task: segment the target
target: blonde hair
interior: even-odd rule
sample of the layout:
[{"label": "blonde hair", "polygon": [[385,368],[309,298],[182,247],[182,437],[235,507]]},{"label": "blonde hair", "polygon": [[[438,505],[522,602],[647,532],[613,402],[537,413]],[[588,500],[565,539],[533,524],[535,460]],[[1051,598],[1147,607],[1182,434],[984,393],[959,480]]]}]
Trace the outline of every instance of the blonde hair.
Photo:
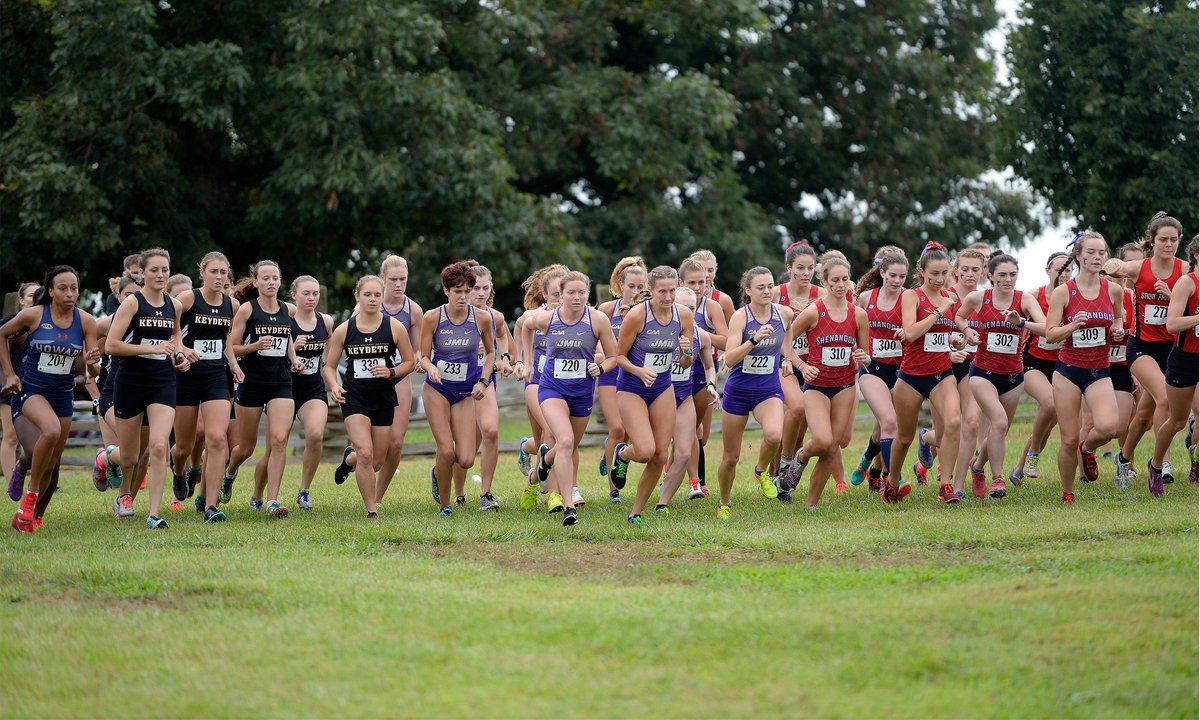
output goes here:
[{"label": "blonde hair", "polygon": [[644,260],[639,256],[630,256],[622,258],[616,265],[610,278],[609,291],[613,298],[618,298],[622,296],[622,287],[626,277],[632,273],[638,273],[645,274],[647,270]]},{"label": "blonde hair", "polygon": [[579,281],[584,283],[586,288],[590,291],[590,278],[584,273],[577,271],[570,271],[561,278],[562,285],[565,289],[566,283]]},{"label": "blonde hair", "polygon": [[166,290],[167,294],[170,295],[175,287],[185,284],[192,285],[192,280],[187,274],[173,274],[167,279]]},{"label": "blonde hair", "polygon": [[[372,274],[368,274],[359,278],[356,284],[354,292],[356,296],[360,291],[364,284],[370,282],[374,282],[380,285],[381,290],[385,289],[386,285],[380,276]],[[292,286],[295,287],[295,281]]]},{"label": "blonde hair", "polygon": [[[320,287],[320,283],[312,275],[300,275],[294,279],[290,286],[289,292],[294,293],[297,291],[300,284],[306,282],[312,282],[316,284]],[[358,286],[356,285],[355,293],[358,290]],[[361,278],[359,282],[361,283]]]},{"label": "blonde hair", "polygon": [[546,302],[546,286],[551,279],[564,277],[570,270],[563,264],[552,264],[536,271],[521,284],[525,292],[523,303],[525,309],[530,310],[535,309]]},{"label": "blonde hair", "polygon": [[678,275],[676,270],[669,266],[662,265],[654,267],[648,274],[647,279],[647,289],[642,292],[631,305],[640,303],[651,298],[653,289],[657,281],[662,280],[673,280],[678,282]]},{"label": "blonde hair", "polygon": [[200,272],[202,273],[206,270],[207,266],[213,262],[222,262],[226,264],[227,268],[231,267],[229,262],[225,255],[218,251],[211,251],[204,255],[200,262],[198,267]]},{"label": "blonde hair", "polygon": [[681,285],[676,288],[675,295],[675,301],[678,303],[681,297],[690,298],[693,304],[698,303],[698,297],[692,289],[683,285]]},{"label": "blonde hair", "polygon": [[705,273],[705,269],[695,257],[688,257],[682,261],[678,270],[678,275],[681,281],[687,275],[696,272]]},{"label": "blonde hair", "polygon": [[702,261],[710,261],[717,264],[717,259],[714,253],[707,249],[700,249],[695,251],[690,255],[688,257],[695,260]]},{"label": "blonde hair", "polygon": [[[1070,252],[1072,262],[1079,267],[1083,244],[1086,240],[1093,239],[1100,239],[1104,246],[1107,252],[1107,242],[1101,234],[1092,230],[1087,230],[1076,235],[1072,243]],[[1062,272],[1059,273],[1061,278]]]},{"label": "blonde hair", "polygon": [[849,273],[850,265],[845,255],[839,251],[835,250],[830,250],[823,254],[820,259],[820,272],[823,283],[826,280],[829,270],[835,267],[845,267]]},{"label": "blonde hair", "polygon": [[407,270],[408,267],[407,262],[403,257],[393,254],[387,254],[380,263],[379,277],[385,277],[390,269],[394,268],[401,267]]}]

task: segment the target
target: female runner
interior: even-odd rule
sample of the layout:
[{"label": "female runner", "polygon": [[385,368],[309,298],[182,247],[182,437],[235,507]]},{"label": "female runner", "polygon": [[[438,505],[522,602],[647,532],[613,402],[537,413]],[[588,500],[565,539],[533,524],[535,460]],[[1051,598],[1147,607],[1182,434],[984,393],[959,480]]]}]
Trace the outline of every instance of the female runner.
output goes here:
[{"label": "female runner", "polygon": [[[13,424],[9,396],[0,395],[0,451],[0,476],[9,479],[9,496],[16,503],[22,498],[25,470],[18,470],[17,454],[18,438]],[[23,356],[25,352],[25,337],[16,337],[9,340],[9,352],[14,364],[14,373],[19,377],[21,373]],[[34,305],[33,298],[34,294],[41,286],[35,282],[25,282],[18,289],[18,312]],[[3,319],[0,324],[8,322],[16,315]]]},{"label": "female runner", "polygon": [[[726,344],[728,323],[735,310],[732,298],[726,293],[721,292],[715,285],[715,277],[718,267],[716,256],[706,248],[693,252],[688,258],[700,264],[705,273],[705,285],[701,297],[698,301],[698,312],[702,313],[702,317],[697,318],[698,325],[713,335],[714,353],[723,353]],[[698,451],[694,457],[695,470],[703,496],[707,497],[705,451],[710,436],[713,410],[715,406],[698,401],[696,408],[700,424],[698,443]],[[719,306],[721,313],[709,312],[706,300],[710,300]],[[719,324],[718,318],[724,321],[724,325]]]},{"label": "female runner", "polygon": [[[544,364],[545,335],[525,328],[524,314],[517,319],[514,329],[519,353],[516,370],[518,378],[525,381],[524,395],[526,408],[531,427],[531,436],[521,438],[518,450],[518,463],[522,473],[528,477],[531,469],[533,453],[549,438],[544,437],[545,427],[540,408],[536,401],[538,384]],[[552,309],[557,306],[561,293],[561,279],[570,270],[565,266],[557,264],[539,269],[521,285],[525,289],[524,306],[526,310],[543,309]],[[531,510],[536,504],[537,488],[531,489],[527,487],[520,500],[520,507]]]},{"label": "female runner", "polygon": [[[807,243],[798,243],[792,244],[786,251],[785,262],[789,279],[787,283],[777,286],[773,295],[776,302],[791,309],[796,316],[818,298],[820,289],[811,282],[816,265],[816,253]],[[797,453],[797,449],[802,443],[807,427],[804,404],[803,378],[793,368],[791,374],[794,379],[781,383],[785,404],[785,413],[782,431],[780,477],[790,479],[789,484],[794,487],[799,478],[792,477],[789,466]],[[807,334],[793,335],[793,354],[803,362],[807,360],[809,352]]]},{"label": "female runner", "polygon": [[[634,304],[637,297],[645,290],[647,269],[641,257],[623,257],[614,268],[610,281],[610,291],[616,299],[602,304],[597,308],[609,318],[614,334],[618,334],[626,310]],[[625,431],[621,422],[617,400],[616,381],[619,370],[614,369],[604,373],[599,377],[597,394],[603,415],[609,430],[600,462],[599,473],[607,479],[612,453],[617,444],[625,440]],[[621,500],[620,491],[610,484],[610,502],[618,504]]]},{"label": "female runner", "polygon": [[[1177,338],[1168,358],[1165,378],[1169,413],[1167,419],[1157,429],[1153,456],[1148,465],[1150,493],[1156,496],[1162,496],[1167,452],[1176,435],[1186,425],[1189,413],[1197,412],[1198,340],[1200,336],[1197,305],[1197,258],[1200,236],[1194,237],[1186,248],[1190,272],[1179,279],[1173,288],[1168,311],[1166,327],[1168,332],[1176,334]],[[1197,461],[1192,456],[1189,478],[1192,483],[1197,483]]]},{"label": "female runner", "polygon": [[[406,259],[389,254],[381,263],[380,274],[386,285],[382,312],[402,323],[412,343],[420,333],[419,323],[424,313],[423,309],[406,294],[409,270]],[[393,381],[397,401],[390,433],[390,442],[376,481],[377,492],[376,503],[382,501],[399,464],[410,419],[413,393],[411,372]],[[413,328],[414,318],[418,326]],[[414,355],[414,363],[420,360]]]}]

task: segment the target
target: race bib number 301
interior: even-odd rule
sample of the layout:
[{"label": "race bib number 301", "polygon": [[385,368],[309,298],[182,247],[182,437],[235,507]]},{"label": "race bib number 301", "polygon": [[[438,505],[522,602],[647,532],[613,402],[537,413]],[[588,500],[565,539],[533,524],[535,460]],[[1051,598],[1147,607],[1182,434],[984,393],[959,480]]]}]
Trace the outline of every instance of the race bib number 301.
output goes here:
[{"label": "race bib number 301", "polygon": [[947,332],[928,332],[924,337],[923,348],[925,352],[933,353],[950,352],[949,335]]}]

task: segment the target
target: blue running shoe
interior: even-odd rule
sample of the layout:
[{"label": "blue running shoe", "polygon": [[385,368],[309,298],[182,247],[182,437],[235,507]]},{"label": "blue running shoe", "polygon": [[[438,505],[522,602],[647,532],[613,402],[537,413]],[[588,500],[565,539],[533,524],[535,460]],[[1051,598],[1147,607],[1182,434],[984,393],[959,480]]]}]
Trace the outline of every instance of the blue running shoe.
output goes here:
[{"label": "blue running shoe", "polygon": [[924,442],[924,437],[929,429],[923,428],[919,431],[918,440],[918,458],[921,464],[926,469],[933,467],[934,461],[932,447]]},{"label": "blue running shoe", "polygon": [[449,517],[453,515],[453,508],[449,506],[442,506],[439,512],[439,516],[444,518]]},{"label": "blue running shoe", "polygon": [[524,445],[530,438],[526,437],[522,437],[518,449],[518,463],[521,473],[527,477],[532,469],[532,462],[531,455],[525,452]]},{"label": "blue running shoe", "polygon": [[147,520],[147,525],[152,529],[168,529],[168,522],[156,516],[150,515]]}]

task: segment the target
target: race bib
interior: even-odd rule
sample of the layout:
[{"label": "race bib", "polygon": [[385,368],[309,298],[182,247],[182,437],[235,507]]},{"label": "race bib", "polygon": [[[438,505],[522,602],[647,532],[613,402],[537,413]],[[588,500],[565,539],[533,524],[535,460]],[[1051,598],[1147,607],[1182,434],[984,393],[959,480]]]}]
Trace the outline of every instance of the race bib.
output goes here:
[{"label": "race bib", "polygon": [[[142,357],[149,360],[162,361],[167,359],[167,355],[164,353],[158,353],[154,354],[144,355]],[[148,346],[157,344],[162,341],[143,338],[140,343],[141,345]]]},{"label": "race bib", "polygon": [[[54,353],[42,352],[39,356],[37,367],[38,372],[51,375],[66,375],[70,374],[73,368],[74,357],[72,356]],[[164,354],[161,358],[166,359]]]},{"label": "race bib", "polygon": [[1040,349],[1048,351],[1054,351],[1062,348],[1063,342],[1061,341],[1054,343],[1049,342],[1045,337],[1039,337],[1037,341],[1037,345]]},{"label": "race bib", "polygon": [[990,332],[988,336],[986,348],[988,352],[999,354],[1014,355],[1018,353],[1019,337],[1011,333],[1006,333]]},{"label": "race bib", "polygon": [[582,379],[586,377],[587,373],[586,364],[584,360],[576,358],[555,358],[553,376],[557,379]]},{"label": "race bib", "polygon": [[754,375],[766,375],[775,371],[775,355],[749,355],[743,360],[742,367],[743,373]]},{"label": "race bib", "polygon": [[481,350],[478,356],[477,361],[478,366],[482,368],[484,364],[486,357],[486,353]]},{"label": "race bib", "polygon": [[297,359],[301,362],[302,367],[298,374],[303,375],[314,375],[318,373],[320,362],[320,356],[314,356],[312,357],[300,357]]},{"label": "race bib", "polygon": [[827,347],[822,348],[822,355],[821,364],[827,367],[844,367],[848,365],[850,361],[852,348],[845,346]]},{"label": "race bib", "polygon": [[1119,345],[1109,345],[1109,360],[1110,364],[1118,364],[1127,362],[1127,347],[1124,343]]},{"label": "race bib", "polygon": [[223,355],[223,340],[217,339],[196,340],[193,348],[195,352],[199,354],[201,360],[219,360]]},{"label": "race bib", "polygon": [[933,353],[950,352],[949,337],[949,333],[945,332],[928,332],[924,337],[923,348],[925,352]]},{"label": "race bib", "polygon": [[382,364],[382,360],[375,358],[367,358],[363,359],[354,359],[352,362],[353,378],[358,379],[371,379],[375,377],[371,370],[376,364]]},{"label": "race bib", "polygon": [[877,358],[889,358],[902,357],[902,347],[899,341],[894,339],[874,338],[872,341],[872,357]]},{"label": "race bib", "polygon": [[536,369],[539,374],[543,372],[545,367],[546,357],[544,354],[538,357],[536,365],[537,365]]},{"label": "race bib", "polygon": [[684,368],[679,361],[673,361],[671,367],[671,377],[673,383],[684,383],[690,380],[691,376],[691,368]]},{"label": "race bib", "polygon": [[804,357],[810,353],[808,341],[806,333],[805,335],[801,335],[795,338],[793,345],[794,352],[798,355]]},{"label": "race bib", "polygon": [[1077,349],[1095,347],[1102,345],[1105,341],[1105,332],[1103,327],[1089,327],[1076,330],[1072,333],[1072,341],[1073,347]]},{"label": "race bib", "polygon": [[657,374],[661,374],[668,371],[671,363],[671,355],[667,353],[646,353],[642,367],[653,370]]},{"label": "race bib", "polygon": [[287,338],[282,336],[271,336],[271,344],[269,347],[259,350],[258,354],[265,357],[282,357],[286,354]]},{"label": "race bib", "polygon": [[[447,380],[457,382],[464,382],[467,378],[467,362],[437,360],[436,365],[442,380]],[[544,362],[544,355],[542,359]]]},{"label": "race bib", "polygon": [[1146,305],[1144,309],[1144,323],[1148,325],[1156,325],[1160,326],[1166,324],[1167,314],[1167,306],[1161,305]]}]

